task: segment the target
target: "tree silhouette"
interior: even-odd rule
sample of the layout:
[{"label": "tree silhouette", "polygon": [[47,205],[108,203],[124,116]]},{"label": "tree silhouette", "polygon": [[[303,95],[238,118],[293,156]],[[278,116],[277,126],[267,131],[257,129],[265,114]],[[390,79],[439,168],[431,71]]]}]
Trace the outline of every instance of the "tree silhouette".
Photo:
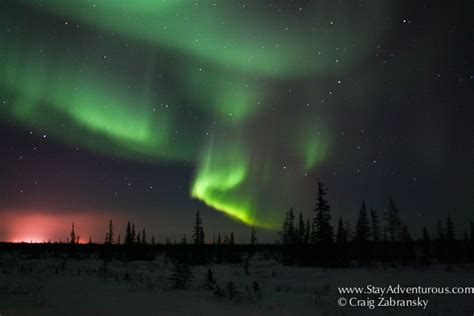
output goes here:
[{"label": "tree silhouette", "polygon": [[387,225],[386,226],[386,230],[388,234],[389,241],[395,241],[399,239],[399,236],[401,223],[399,215],[399,209],[397,208],[395,203],[391,195],[389,195],[389,203],[386,216]]},{"label": "tree silhouette", "polygon": [[348,241],[348,236],[343,223],[342,217],[339,218],[338,225],[336,235],[336,243],[341,244],[346,244]]},{"label": "tree silhouette", "polygon": [[231,245],[235,245],[234,234],[233,232],[230,233],[230,237],[229,244]]},{"label": "tree silhouette", "polygon": [[231,299],[234,299],[239,297],[240,296],[240,292],[237,289],[235,285],[232,281],[229,281],[226,286],[225,288],[225,292],[227,296]]},{"label": "tree silhouette", "polygon": [[422,259],[425,264],[427,264],[429,263],[429,259],[431,256],[431,238],[428,231],[426,227],[423,227],[422,234]]},{"label": "tree silhouette", "polygon": [[360,209],[359,214],[358,220],[356,225],[355,234],[354,240],[358,243],[366,243],[369,241],[370,235],[370,228],[369,221],[368,219],[366,206],[364,201],[362,201],[362,205]]},{"label": "tree silhouette", "polygon": [[296,238],[295,233],[294,216],[293,209],[290,208],[290,209],[286,214],[285,220],[283,226],[283,230],[281,234],[282,242],[284,244],[291,244],[295,242]]},{"label": "tree silhouette", "polygon": [[129,221],[128,221],[126,229],[125,240],[124,239],[125,245],[132,245],[133,243],[132,230],[131,226],[131,222]]},{"label": "tree silhouette", "polygon": [[137,241],[135,227],[134,223],[132,223],[131,232],[131,244],[133,244]]},{"label": "tree silhouette", "polygon": [[175,261],[173,266],[172,273],[169,279],[172,288],[175,289],[187,289],[191,285],[192,277],[193,279],[193,274],[191,269],[188,263],[184,261],[183,262],[177,261]]},{"label": "tree silhouette", "polygon": [[250,245],[255,246],[257,243],[256,231],[254,226],[252,226],[250,241]]},{"label": "tree silhouette", "polygon": [[331,219],[330,208],[329,204],[324,197],[327,193],[323,183],[318,180],[318,196],[315,209],[316,215],[314,219],[314,229],[312,241],[316,243],[328,244],[332,242],[334,233],[333,228],[330,223]]},{"label": "tree silhouette", "polygon": [[106,235],[106,244],[113,244],[114,242],[114,238],[113,223],[111,219],[109,222],[109,229],[107,234]]},{"label": "tree silhouette", "polygon": [[209,268],[206,274],[205,284],[205,288],[209,290],[214,291],[216,286],[216,280],[214,276],[213,271]]},{"label": "tree silhouette", "polygon": [[73,221],[71,230],[70,234],[70,238],[69,242],[72,244],[76,244],[77,240],[76,237],[77,239],[75,231],[75,225]]},{"label": "tree silhouette", "polygon": [[446,233],[445,237],[448,242],[451,243],[454,241],[455,241],[455,234],[454,225],[450,215],[447,216],[446,227]]},{"label": "tree silhouette", "polygon": [[200,245],[204,244],[204,239],[205,239],[204,235],[204,231],[202,225],[202,221],[199,214],[199,211],[196,212],[196,217],[193,229],[193,243],[196,245]]},{"label": "tree silhouette", "polygon": [[371,231],[372,239],[375,243],[376,242],[380,241],[381,236],[380,229],[380,224],[378,216],[376,209],[371,208],[370,210],[371,224]]}]

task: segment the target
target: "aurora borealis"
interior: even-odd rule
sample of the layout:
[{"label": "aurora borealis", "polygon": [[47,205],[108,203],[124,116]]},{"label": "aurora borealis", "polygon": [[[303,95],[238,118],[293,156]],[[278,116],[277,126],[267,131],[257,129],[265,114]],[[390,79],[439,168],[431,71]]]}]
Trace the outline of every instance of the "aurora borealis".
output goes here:
[{"label": "aurora borealis", "polygon": [[[141,1],[111,0],[2,1],[0,27],[0,109],[4,154],[2,187],[6,188],[1,201],[5,210],[41,208],[73,213],[79,209],[122,217],[142,216],[144,222],[187,216],[199,208],[217,211],[247,225],[274,230],[279,228],[284,213],[290,206],[309,214],[313,203],[315,178],[320,177],[328,182],[335,211],[349,215],[363,195],[377,206],[391,191],[418,216],[430,216],[441,212],[449,202],[429,200],[439,183],[454,179],[457,171],[451,162],[457,158],[467,163],[459,148],[469,148],[469,129],[454,123],[472,94],[472,73],[465,73],[472,61],[467,52],[452,49],[467,36],[461,33],[451,34],[447,29],[463,26],[462,22],[447,18],[439,22],[441,5],[422,9],[408,3],[377,1],[357,1],[346,3],[331,1],[223,1],[145,0]],[[457,208],[463,215],[469,204],[470,175],[466,174],[456,182],[463,184]],[[442,46],[432,35],[438,22],[448,27],[437,36],[452,38],[451,46]],[[453,110],[453,95],[457,96],[458,111]]]}]

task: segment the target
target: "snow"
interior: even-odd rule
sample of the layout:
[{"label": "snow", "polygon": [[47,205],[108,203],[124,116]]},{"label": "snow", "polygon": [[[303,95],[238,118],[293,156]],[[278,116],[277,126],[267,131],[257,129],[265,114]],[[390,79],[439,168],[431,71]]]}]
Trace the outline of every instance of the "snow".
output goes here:
[{"label": "snow", "polygon": [[[1,316],[46,315],[50,316],[63,315],[221,315],[354,315],[380,314],[397,315],[472,315],[474,311],[474,295],[439,295],[423,297],[429,299],[428,309],[424,310],[419,308],[380,308],[373,310],[360,307],[337,307],[338,286],[392,285],[451,286],[474,286],[474,265],[454,265],[449,270],[444,264],[421,268],[411,267],[385,268],[381,266],[372,268],[328,269],[309,267],[292,267],[284,266],[275,261],[253,258],[250,262],[249,275],[245,273],[243,263],[201,266],[193,267],[193,286],[187,290],[171,290],[168,280],[173,264],[168,258],[160,257],[151,262],[141,261],[129,262],[111,261],[103,273],[104,261],[95,259],[24,259],[5,254],[0,259],[0,312]],[[210,267],[221,288],[232,280],[242,294],[240,300],[219,299],[201,286]],[[252,292],[252,283],[256,279],[261,289],[261,297]]]}]

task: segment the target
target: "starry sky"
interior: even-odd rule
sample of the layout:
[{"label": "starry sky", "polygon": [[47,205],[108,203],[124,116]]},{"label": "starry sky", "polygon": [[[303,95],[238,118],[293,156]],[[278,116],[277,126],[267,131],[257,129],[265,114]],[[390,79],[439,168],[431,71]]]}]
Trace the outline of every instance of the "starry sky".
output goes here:
[{"label": "starry sky", "polygon": [[209,241],[213,234],[235,232],[237,241],[247,242],[251,225],[257,227],[262,241],[275,241],[285,212],[290,208],[312,217],[318,177],[326,184],[334,219],[355,220],[362,200],[383,213],[391,193],[415,236],[421,225],[433,226],[436,219],[452,214],[460,233],[474,216],[474,135],[472,127],[474,80],[472,1],[308,1],[68,0],[3,0],[0,5],[0,240],[20,241],[65,240],[72,220],[83,239],[103,240],[109,219],[113,219],[119,232],[129,219],[160,239],[190,235],[195,211],[200,210]]}]

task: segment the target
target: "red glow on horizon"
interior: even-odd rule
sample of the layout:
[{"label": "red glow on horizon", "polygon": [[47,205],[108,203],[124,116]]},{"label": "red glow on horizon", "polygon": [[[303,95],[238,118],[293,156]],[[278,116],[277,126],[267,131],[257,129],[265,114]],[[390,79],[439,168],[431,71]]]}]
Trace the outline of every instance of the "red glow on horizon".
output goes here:
[{"label": "red glow on horizon", "polygon": [[[98,214],[94,212],[60,213],[56,212],[36,211],[1,211],[2,218],[0,221],[0,241],[33,243],[54,242],[66,242],[70,235],[73,221],[75,226],[75,234],[80,237],[79,243],[83,244],[88,242],[90,237],[96,242],[103,242],[105,234],[108,228],[108,224],[111,217],[105,214]],[[113,215],[112,219],[115,225],[120,228],[123,223],[121,216]],[[113,218],[117,218],[117,223]]]}]

